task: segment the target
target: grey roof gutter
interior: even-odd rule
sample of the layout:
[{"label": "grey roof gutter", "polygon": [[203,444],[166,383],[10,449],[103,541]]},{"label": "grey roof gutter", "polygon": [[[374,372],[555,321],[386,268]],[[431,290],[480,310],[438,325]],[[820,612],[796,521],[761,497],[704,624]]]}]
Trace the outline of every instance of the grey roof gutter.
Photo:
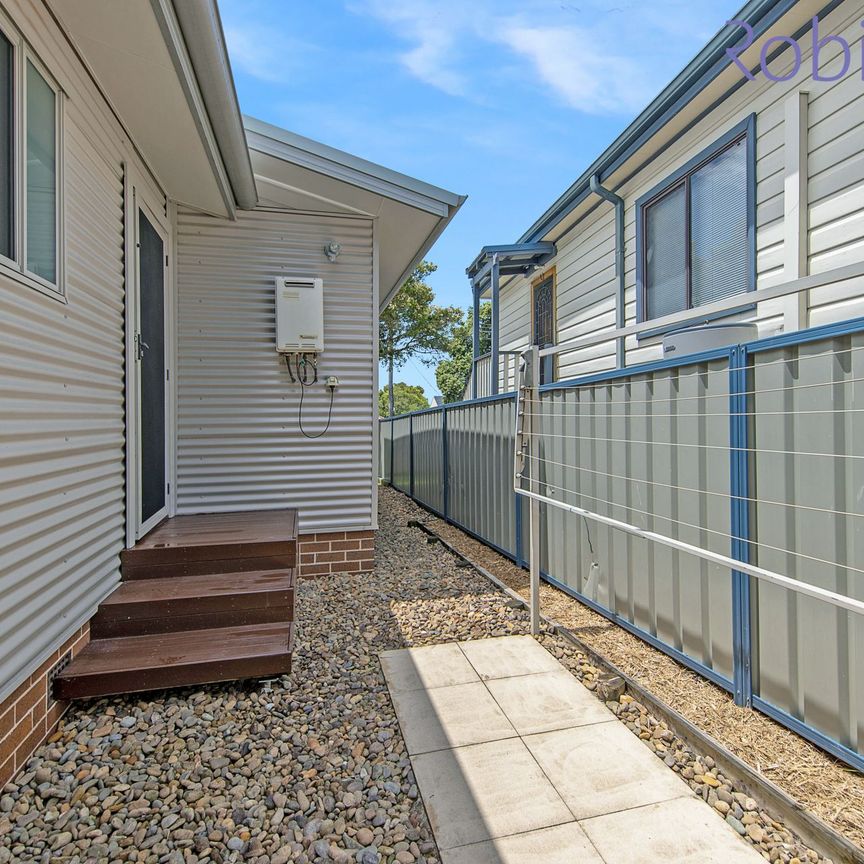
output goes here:
[{"label": "grey roof gutter", "polygon": [[257,204],[258,198],[229,59],[216,0],[171,0],[197,80],[198,85],[236,203],[242,209],[253,209]]},{"label": "grey roof gutter", "polygon": [[[701,91],[734,62],[726,53],[726,49],[741,43],[741,29],[736,26],[724,26],[700,52],[627,128],[545,212],[520,238],[518,242],[534,242],[543,238],[546,234],[591,193],[590,186],[591,178],[596,176],[601,183],[623,164]],[[754,30],[754,38],[758,38],[792,8],[798,0],[751,0],[732,18],[749,22]]]}]

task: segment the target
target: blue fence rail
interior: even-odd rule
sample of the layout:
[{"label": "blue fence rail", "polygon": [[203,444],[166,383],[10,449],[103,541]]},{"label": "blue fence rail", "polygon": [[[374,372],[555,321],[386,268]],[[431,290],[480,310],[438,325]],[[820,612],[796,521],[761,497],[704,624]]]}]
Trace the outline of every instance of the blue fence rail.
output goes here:
[{"label": "blue fence rail", "polygon": [[[674,523],[678,538],[858,599],[864,599],[864,503],[856,493],[864,484],[864,318],[673,360],[666,360],[542,386],[538,403],[542,421],[542,479],[552,494],[573,494],[576,505],[607,515],[660,531]],[[864,677],[864,617],[673,550],[658,547],[551,507],[541,508],[541,570],[543,578],[728,691],[739,705],[755,707],[860,770],[864,770],[864,689],[855,684]],[[523,566],[527,552],[527,504],[512,491],[512,466],[516,398],[509,392],[381,421],[382,478],[427,508]]]}]

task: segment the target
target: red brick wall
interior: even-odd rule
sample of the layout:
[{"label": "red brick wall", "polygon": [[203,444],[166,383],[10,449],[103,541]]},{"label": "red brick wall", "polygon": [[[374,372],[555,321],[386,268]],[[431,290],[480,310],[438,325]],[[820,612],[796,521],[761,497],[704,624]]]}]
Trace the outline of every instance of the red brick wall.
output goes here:
[{"label": "red brick wall", "polygon": [[0,788],[18,773],[37,747],[51,734],[68,707],[68,703],[53,700],[48,692],[48,672],[68,650],[74,656],[89,642],[89,622],[77,631],[15,690],[0,706]]},{"label": "red brick wall", "polygon": [[357,573],[371,571],[374,566],[374,530],[358,531],[318,533],[300,535],[298,540],[299,576],[303,578],[339,573]]}]

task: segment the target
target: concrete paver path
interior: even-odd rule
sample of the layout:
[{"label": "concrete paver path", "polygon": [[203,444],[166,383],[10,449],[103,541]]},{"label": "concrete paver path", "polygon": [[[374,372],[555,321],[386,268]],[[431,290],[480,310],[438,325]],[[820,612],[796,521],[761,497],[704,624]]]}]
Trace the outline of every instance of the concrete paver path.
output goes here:
[{"label": "concrete paver path", "polygon": [[382,652],[380,659],[443,864],[655,864],[756,864],[764,859],[742,839],[668,767],[658,759],[549,653],[529,636],[514,636]]}]

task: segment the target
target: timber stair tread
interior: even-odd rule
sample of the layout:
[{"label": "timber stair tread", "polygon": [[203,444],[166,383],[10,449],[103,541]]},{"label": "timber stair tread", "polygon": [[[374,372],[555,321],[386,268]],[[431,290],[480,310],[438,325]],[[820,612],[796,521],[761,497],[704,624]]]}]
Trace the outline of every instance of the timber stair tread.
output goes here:
[{"label": "timber stair tread", "polygon": [[290,659],[294,636],[294,622],[282,622],[151,634],[92,640],[55,679],[55,696],[62,699],[107,695],[111,693],[140,692],[160,688],[284,674],[290,671]]},{"label": "timber stair tread", "polygon": [[269,623],[293,620],[294,582],[294,569],[281,569],[132,580],[123,582],[101,604],[91,623],[91,638],[103,638],[138,635],[259,623]]},{"label": "timber stair tread", "polygon": [[122,550],[121,557],[122,565],[172,564],[276,556],[294,553],[297,539],[297,519],[295,510],[277,510],[273,511],[255,511],[232,514],[210,514],[179,516],[166,520],[130,549]]},{"label": "timber stair tread", "polygon": [[130,549],[121,552],[122,581],[100,605],[90,624],[90,641],[54,680],[53,691],[57,699],[86,698],[286,674],[291,671],[297,536],[297,511],[287,509],[169,517]]},{"label": "timber stair tread", "polygon": [[234,599],[241,603],[245,597],[253,601],[262,595],[285,594],[294,588],[294,568],[268,570],[245,571],[217,574],[190,575],[166,578],[157,578],[122,582],[117,588],[101,605],[106,609],[114,606],[141,603],[163,604],[176,603],[189,599],[223,598]]}]

